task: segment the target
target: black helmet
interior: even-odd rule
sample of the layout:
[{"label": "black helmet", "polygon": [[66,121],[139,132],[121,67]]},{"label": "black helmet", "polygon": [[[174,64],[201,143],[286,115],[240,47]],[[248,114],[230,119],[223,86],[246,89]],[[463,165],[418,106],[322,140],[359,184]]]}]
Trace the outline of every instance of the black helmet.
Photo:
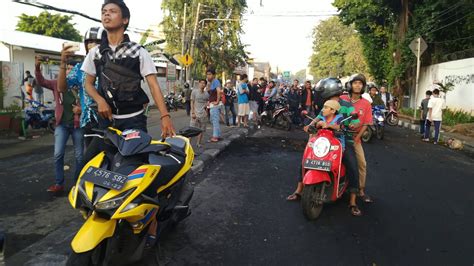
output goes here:
[{"label": "black helmet", "polygon": [[378,88],[377,85],[373,82],[368,82],[367,85],[367,89],[369,92],[371,88],[376,88],[378,92]]},{"label": "black helmet", "polygon": [[351,76],[348,82],[348,89],[349,93],[352,93],[352,83],[357,80],[362,82],[363,84],[363,85],[362,89],[360,93],[363,94],[365,90],[364,90],[367,84],[365,76],[362,74],[358,73]]},{"label": "black helmet", "polygon": [[103,31],[105,31],[102,28],[98,27],[91,27],[85,34],[84,38],[84,42],[91,41],[100,41],[102,36]]},{"label": "black helmet", "polygon": [[189,87],[189,83],[185,82],[184,84],[184,88],[189,89],[190,85]]},{"label": "black helmet", "polygon": [[339,96],[342,94],[343,90],[342,82],[339,79],[335,78],[326,78],[319,81],[316,87],[316,91],[318,91],[321,93],[321,97],[325,100],[326,100],[334,96]]}]

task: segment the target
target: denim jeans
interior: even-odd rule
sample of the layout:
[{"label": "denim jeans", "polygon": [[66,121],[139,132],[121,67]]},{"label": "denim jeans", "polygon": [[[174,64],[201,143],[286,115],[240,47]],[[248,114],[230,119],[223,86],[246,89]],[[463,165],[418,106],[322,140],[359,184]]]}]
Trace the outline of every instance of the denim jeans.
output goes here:
[{"label": "denim jeans", "polygon": [[74,149],[75,163],[74,180],[77,180],[79,174],[83,166],[84,139],[83,134],[83,130],[80,128],[76,128],[72,125],[65,125],[61,124],[56,126],[54,136],[55,134],[54,155],[55,171],[56,185],[64,185],[64,159],[66,144],[70,136],[72,136],[73,143]]},{"label": "denim jeans", "polygon": [[229,126],[230,122],[230,113],[232,113],[232,124],[235,125],[236,125],[236,113],[234,104],[232,103],[231,105],[225,106],[225,121],[227,126]]},{"label": "denim jeans", "polygon": [[210,120],[213,128],[213,132],[212,136],[216,138],[220,137],[221,136],[220,123],[219,125],[220,116],[220,112],[221,106],[215,106],[210,108]]},{"label": "denim jeans", "polygon": [[[434,137],[434,141],[437,142],[439,141],[439,136],[441,125],[441,121],[433,121],[434,125],[434,129],[435,133]],[[429,139],[430,138],[431,128],[431,121],[427,119],[425,122],[425,133],[424,137],[425,139]]]}]

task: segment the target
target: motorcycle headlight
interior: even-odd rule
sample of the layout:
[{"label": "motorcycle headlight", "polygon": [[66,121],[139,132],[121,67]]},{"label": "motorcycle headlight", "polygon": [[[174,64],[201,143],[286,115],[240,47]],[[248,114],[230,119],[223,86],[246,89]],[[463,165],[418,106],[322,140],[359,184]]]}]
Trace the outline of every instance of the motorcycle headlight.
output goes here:
[{"label": "motorcycle headlight", "polygon": [[330,143],[328,139],[324,137],[321,137],[317,139],[316,140],[313,144],[313,152],[315,156],[319,157],[323,157],[327,155],[329,153],[330,149]]},{"label": "motorcycle headlight", "polygon": [[377,120],[381,122],[385,121],[384,120],[384,118],[380,116],[376,118],[378,119]]},{"label": "motorcycle headlight", "polygon": [[122,205],[126,198],[132,193],[134,189],[132,189],[112,199],[105,201],[96,203],[95,206],[96,209],[101,210],[108,210],[117,208]]}]

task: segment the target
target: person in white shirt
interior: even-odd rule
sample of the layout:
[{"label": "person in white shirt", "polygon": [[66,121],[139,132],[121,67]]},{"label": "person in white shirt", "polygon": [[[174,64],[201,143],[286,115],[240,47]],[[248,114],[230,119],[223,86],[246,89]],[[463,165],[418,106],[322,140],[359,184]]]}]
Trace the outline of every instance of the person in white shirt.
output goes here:
[{"label": "person in white shirt", "polygon": [[435,135],[434,138],[434,144],[437,144],[439,140],[439,134],[441,126],[442,118],[442,110],[446,108],[445,103],[443,99],[439,97],[440,92],[439,89],[434,89],[432,97],[428,103],[428,114],[427,119],[425,125],[425,133],[423,141],[428,142],[430,141],[429,136],[430,138],[430,130],[431,124],[434,124]]}]

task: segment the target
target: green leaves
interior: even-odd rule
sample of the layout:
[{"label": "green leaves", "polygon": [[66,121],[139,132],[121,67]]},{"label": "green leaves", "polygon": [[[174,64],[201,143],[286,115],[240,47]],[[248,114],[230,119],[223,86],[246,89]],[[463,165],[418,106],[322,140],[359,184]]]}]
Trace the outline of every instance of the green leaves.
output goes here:
[{"label": "green leaves", "polygon": [[[225,71],[232,74],[234,68],[244,63],[247,57],[245,52],[245,48],[240,39],[240,35],[242,32],[241,21],[214,21],[210,20],[199,24],[196,36],[196,49],[194,54],[196,75],[203,77],[207,66],[213,66],[219,72]],[[181,53],[182,33],[182,28],[184,13],[184,4],[187,4],[185,43],[185,52],[190,53],[191,43],[190,43],[193,32],[197,7],[197,1],[185,0],[163,0],[162,5],[165,15],[162,24],[166,36],[167,44],[166,51],[170,54]],[[238,19],[240,20],[247,6],[244,0],[235,1],[227,0],[203,0],[202,3],[199,21],[206,18],[214,19],[221,18]]]},{"label": "green leaves", "polygon": [[44,10],[39,16],[29,16],[25,14],[21,14],[18,21],[16,29],[20,31],[28,32],[42,35],[80,42],[82,38],[78,31],[74,28],[74,24],[70,23],[72,16],[62,15],[58,14],[54,15]]},{"label": "green leaves", "polygon": [[338,17],[333,17],[322,22],[313,29],[313,54],[309,65],[312,74],[318,79],[330,76],[335,77],[349,75],[355,72],[368,73],[366,61],[362,54],[362,48],[359,36],[352,26],[346,26],[342,24]]}]

